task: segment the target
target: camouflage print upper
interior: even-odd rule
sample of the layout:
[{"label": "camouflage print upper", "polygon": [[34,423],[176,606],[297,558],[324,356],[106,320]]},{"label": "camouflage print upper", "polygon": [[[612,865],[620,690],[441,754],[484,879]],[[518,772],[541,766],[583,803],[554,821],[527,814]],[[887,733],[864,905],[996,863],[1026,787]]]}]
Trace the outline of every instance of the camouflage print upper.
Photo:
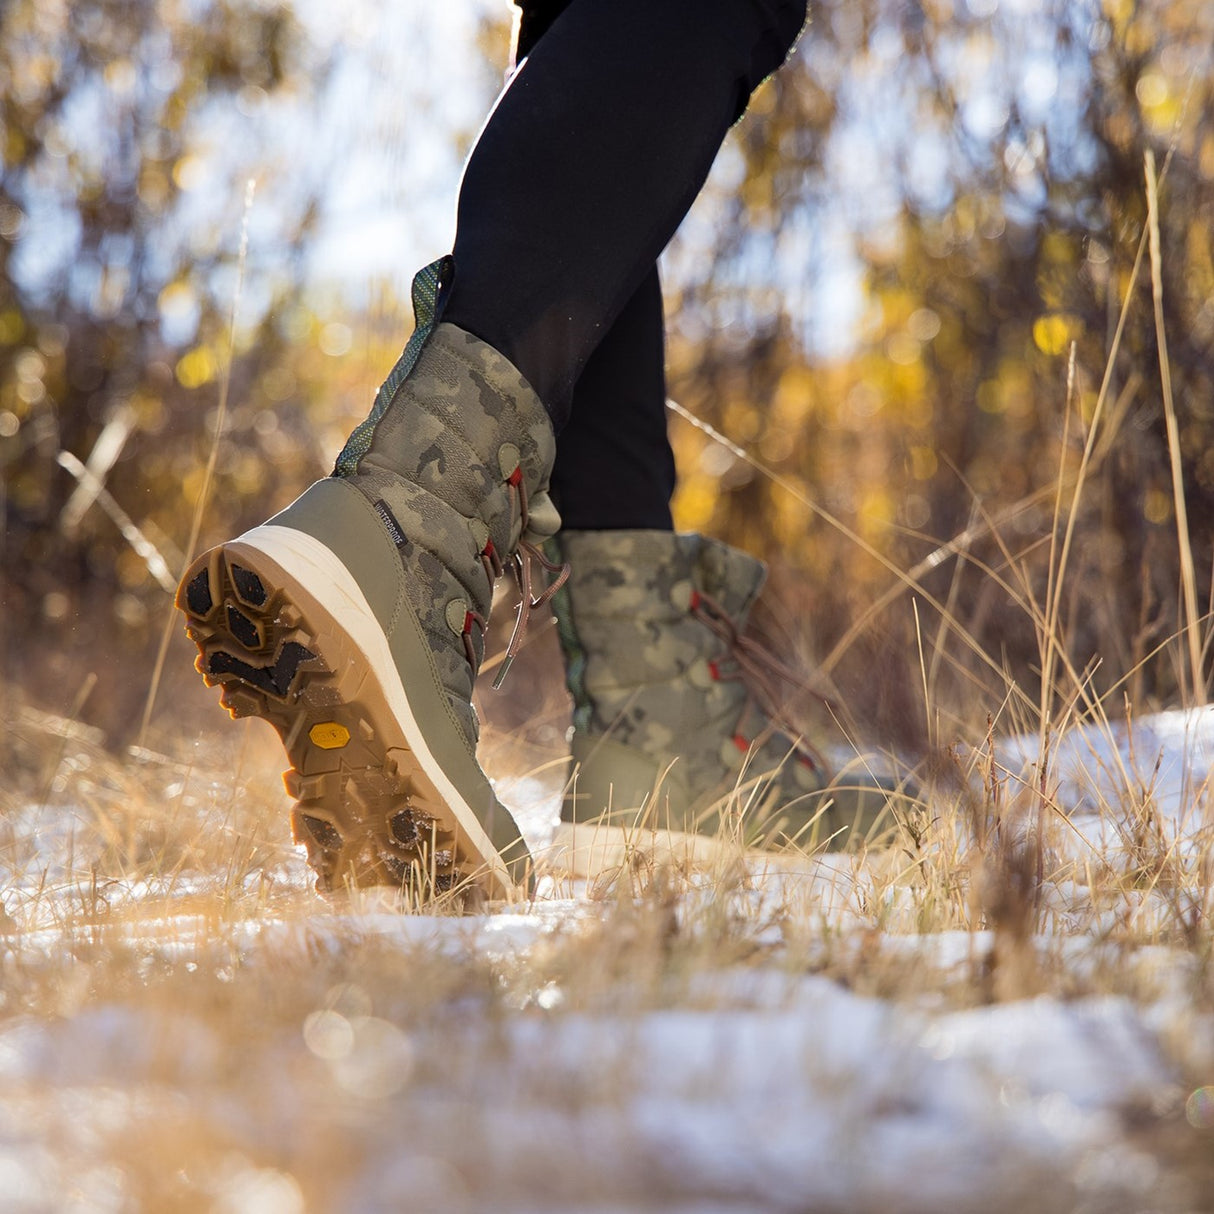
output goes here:
[{"label": "camouflage print upper", "polygon": [[[516,550],[522,533],[521,489],[529,503],[531,539],[542,539],[560,524],[546,493],[556,445],[548,415],[531,387],[507,359],[481,340],[449,323],[438,323],[412,351],[413,364],[378,407],[370,437],[362,427],[357,451],[342,453],[336,472],[364,493],[381,515],[408,571],[406,593],[430,646],[439,675],[471,745],[475,745],[477,726],[471,703],[473,684],[483,656],[482,622],[488,621],[493,585],[482,556],[490,547],[502,563]],[[469,663],[464,634],[471,640],[474,661]]]},{"label": "camouflage print upper", "polygon": [[704,536],[656,531],[563,532],[558,538],[561,554],[572,570],[567,586],[555,599],[569,686],[575,702],[574,728],[584,737],[606,737],[647,754],[663,767],[675,758],[697,804],[725,794],[735,785],[744,765],[748,774],[772,773],[784,801],[821,787],[825,774],[808,767],[792,740],[775,729],[754,706],[726,643],[692,611],[695,593],[712,597],[740,629],[766,577],[763,563],[740,551]]}]

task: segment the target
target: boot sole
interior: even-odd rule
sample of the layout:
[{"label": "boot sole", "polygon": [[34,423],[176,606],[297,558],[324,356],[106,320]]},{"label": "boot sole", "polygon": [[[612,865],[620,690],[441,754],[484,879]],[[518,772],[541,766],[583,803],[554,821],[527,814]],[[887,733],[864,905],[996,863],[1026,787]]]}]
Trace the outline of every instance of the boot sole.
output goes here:
[{"label": "boot sole", "polygon": [[431,752],[399,676],[385,634],[351,573],[327,546],[304,532],[270,523],[199,556],[184,576],[176,601],[199,652],[195,665],[208,685],[221,687],[221,701],[233,717],[258,716],[270,722],[279,735],[292,768],[283,774],[287,793],[297,801],[290,816],[294,840],[304,845],[321,890],[388,885],[404,891],[411,901],[427,903],[443,895],[502,898],[516,890],[506,867],[478,819]]}]

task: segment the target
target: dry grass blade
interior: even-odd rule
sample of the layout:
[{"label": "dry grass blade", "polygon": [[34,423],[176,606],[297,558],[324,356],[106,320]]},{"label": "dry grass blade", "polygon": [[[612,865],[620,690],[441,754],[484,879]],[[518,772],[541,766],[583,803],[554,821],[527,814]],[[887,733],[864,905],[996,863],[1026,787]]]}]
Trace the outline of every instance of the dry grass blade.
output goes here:
[{"label": "dry grass blade", "polygon": [[1179,431],[1172,388],[1171,374],[1167,348],[1163,301],[1162,258],[1160,246],[1158,187],[1154,154],[1149,148],[1145,154],[1145,170],[1153,302],[1162,394],[1168,443],[1179,554],[1191,694],[1195,704],[1205,704],[1206,688],[1202,665],[1202,640],[1199,633],[1199,613],[1197,604],[1196,573],[1191,544],[1183,481]]},{"label": "dry grass blade", "polygon": [[[232,369],[235,353],[236,331],[248,249],[248,227],[255,191],[255,181],[251,179],[247,183],[242,216],[237,264],[237,274],[231,309],[226,354],[221,375],[214,433],[202,483],[191,524],[191,528],[182,563],[182,575],[194,558],[212,485],[227,413]],[[141,749],[145,746],[148,731],[175,621],[175,608],[171,608],[167,614],[143,712],[136,746]]]},{"label": "dry grass blade", "polygon": [[114,409],[109,419],[103,427],[84,465],[89,475],[85,477],[77,477],[79,483],[60,512],[60,527],[67,534],[74,533],[98,494],[135,426],[135,414],[129,405],[123,404]]},{"label": "dry grass blade", "polygon": [[176,590],[176,580],[170,571],[165,558],[128,515],[89,468],[70,452],[60,450],[56,461],[88,490],[90,500],[96,501],[116,525],[123,537],[145,564],[150,574],[165,591],[171,594]]},{"label": "dry grass blade", "polygon": [[[1084,482],[1086,463],[1082,465],[1074,486],[1068,525],[1067,540],[1064,544],[1062,555],[1056,560],[1059,517],[1063,501],[1066,457],[1069,446],[1070,427],[1073,403],[1076,347],[1072,341],[1069,352],[1064,410],[1064,424],[1053,516],[1051,525],[1044,627],[1040,642],[1042,653],[1042,666],[1040,720],[1041,743],[1043,756],[1046,752],[1051,725],[1055,667],[1060,646],[1059,626],[1062,585],[1073,525]],[[1094,440],[1094,432],[1089,431],[1085,457]]]},{"label": "dry grass blade", "polygon": [[[903,570],[892,560],[831,512],[809,498],[794,484],[675,401],[667,400],[667,408],[752,467],[845,537],[862,552],[895,576],[899,584],[886,596],[891,601],[906,590],[912,590],[933,608],[942,619],[948,622],[959,639],[976,658],[998,676],[1003,675],[998,662],[990,656],[957,618],[919,580],[960,548],[972,542],[972,537],[960,538],[939,547],[936,551],[909,571]],[[841,641],[817,667],[816,674],[828,675],[841,657],[845,647]],[[844,638],[849,645],[860,633],[854,626]],[[871,609],[865,618],[872,618]]]}]

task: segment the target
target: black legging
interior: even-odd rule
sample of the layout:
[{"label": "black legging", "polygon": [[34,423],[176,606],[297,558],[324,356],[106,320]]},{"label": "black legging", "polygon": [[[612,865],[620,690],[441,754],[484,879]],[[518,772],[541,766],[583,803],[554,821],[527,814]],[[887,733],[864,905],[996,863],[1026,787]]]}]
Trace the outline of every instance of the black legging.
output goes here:
[{"label": "black legging", "polygon": [[461,185],[454,256],[457,273],[443,317],[474,333],[507,356],[531,383],[550,413],[559,439],[552,486],[567,529],[669,528],[675,465],[666,435],[663,321],[656,260],[696,198],[729,126],[742,114],[756,85],[781,64],[805,20],[805,0],[535,0],[526,0],[518,50],[527,59],[497,103],[469,159]]}]

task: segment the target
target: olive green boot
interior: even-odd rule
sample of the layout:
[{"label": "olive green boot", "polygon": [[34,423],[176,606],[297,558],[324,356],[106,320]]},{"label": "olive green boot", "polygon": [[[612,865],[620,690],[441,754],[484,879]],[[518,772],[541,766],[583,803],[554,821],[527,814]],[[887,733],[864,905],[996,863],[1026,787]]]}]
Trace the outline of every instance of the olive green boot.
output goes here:
[{"label": "olive green boot", "polygon": [[869,797],[861,823],[854,797],[839,796],[820,754],[773,722],[779,696],[771,673],[775,665],[740,631],[767,575],[762,562],[720,542],[698,535],[651,531],[563,532],[557,539],[571,577],[554,601],[574,710],[572,741],[574,771],[561,815],[566,823],[643,822],[647,829],[716,835],[726,814],[741,822],[744,843],[792,841],[806,847],[841,847],[884,806],[884,796]]},{"label": "olive green boot", "polygon": [[443,282],[451,264],[444,260],[420,272],[413,285],[417,330],[366,419],[352,434],[331,477],[316,483],[271,521],[201,556],[186,574],[178,596],[206,683],[222,685],[222,700],[233,716],[260,715],[276,726],[292,764],[284,779],[296,805],[291,820],[324,889],[389,884],[426,896],[469,886],[503,897],[526,878],[527,848],[476,760],[478,725],[471,701],[496,577],[516,553],[555,531],[560,522],[546,494],[555,445],[549,418],[532,389],[505,358],[466,331],[439,321]]}]

